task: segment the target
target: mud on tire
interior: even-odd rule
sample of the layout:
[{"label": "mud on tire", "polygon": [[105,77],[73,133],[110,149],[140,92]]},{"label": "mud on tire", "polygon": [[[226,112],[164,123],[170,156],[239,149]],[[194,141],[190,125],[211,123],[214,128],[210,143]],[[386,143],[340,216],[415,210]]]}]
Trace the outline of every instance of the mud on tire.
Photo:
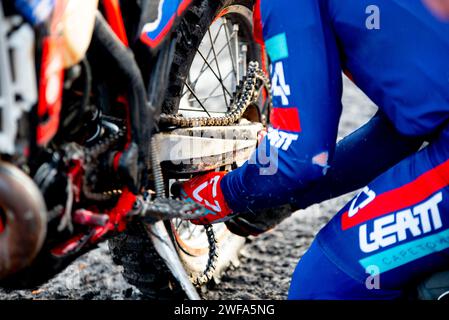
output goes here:
[{"label": "mud on tire", "polygon": [[109,241],[109,247],[115,264],[122,265],[124,269],[123,274],[125,279],[131,284],[137,287],[145,297],[149,299],[162,300],[177,298],[181,299],[185,297],[176,280],[171,274],[163,261],[155,250],[151,241],[148,237],[142,223],[140,222],[134,222],[128,226],[127,232],[121,234]]}]

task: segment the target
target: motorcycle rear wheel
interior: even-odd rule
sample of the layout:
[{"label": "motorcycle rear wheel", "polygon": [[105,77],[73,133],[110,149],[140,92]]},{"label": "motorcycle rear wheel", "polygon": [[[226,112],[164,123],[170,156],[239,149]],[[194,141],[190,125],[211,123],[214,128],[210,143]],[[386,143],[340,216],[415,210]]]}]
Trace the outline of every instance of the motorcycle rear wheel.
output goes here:
[{"label": "motorcycle rear wheel", "polygon": [[[227,111],[231,98],[229,94],[235,91],[246,70],[249,61],[262,61],[262,52],[253,37],[252,14],[253,0],[200,0],[186,12],[178,29],[177,46],[169,77],[169,84],[162,112],[169,114],[179,113],[186,117],[209,116],[221,116]],[[154,299],[171,299],[184,297],[182,290],[154,248],[142,223],[134,222],[132,226],[123,234],[109,242],[114,261],[123,266],[125,279],[139,289],[146,297]],[[165,224],[171,235],[179,256],[188,274],[195,276],[203,272],[209,260],[209,249],[206,235],[203,228],[186,221],[173,220]],[[218,280],[222,272],[233,262],[238,263],[238,254],[246,239],[232,234],[222,222],[214,226],[219,252],[219,258],[213,278]],[[260,106],[250,106],[244,116],[248,121],[266,123],[269,112],[260,102]],[[279,212],[287,210],[291,212],[290,205],[266,210]],[[187,176],[170,173],[170,178],[176,180]]]},{"label": "motorcycle rear wheel", "polygon": [[[260,61],[261,54],[252,37],[252,0],[228,0],[224,1],[204,0],[195,3],[185,14],[177,30],[178,40],[174,60],[170,70],[169,83],[162,112],[169,114],[183,113],[187,116],[204,112],[196,100],[189,106],[195,92],[186,100],[186,84],[190,77],[191,71],[201,58],[200,47],[209,41],[208,45],[212,47],[219,44],[215,41],[221,37],[228,41],[228,47],[222,47],[222,54],[229,52],[227,58],[232,60],[232,74],[225,79],[221,78],[217,83],[226,82],[227,87],[216,90],[218,99],[210,101],[206,108],[216,108],[210,113],[224,113],[230,102],[224,95],[234,91],[246,68],[245,63],[254,60]],[[133,222],[125,233],[109,241],[109,246],[115,263],[123,266],[125,279],[140,290],[145,297],[152,299],[163,299],[184,298],[183,292],[157,253],[148,237],[147,232],[141,222]],[[207,239],[203,233],[188,222],[172,221],[166,224],[180,257],[188,273],[194,274],[204,270],[208,260],[208,246]],[[245,240],[230,233],[223,223],[214,227],[220,249],[226,249],[231,255],[227,260],[222,262],[222,269],[229,265],[230,260],[236,260],[238,252]],[[242,65],[237,65],[236,59],[230,57],[233,53],[241,52],[242,47],[245,51]],[[207,59],[219,62],[211,56],[217,54],[220,49],[210,50]],[[197,233],[193,238],[186,236],[186,232],[191,232],[194,227]],[[250,120],[262,121],[259,112],[253,112],[252,116],[258,118]],[[225,104],[217,107],[220,101],[220,93],[224,93],[221,100],[225,100]],[[202,70],[202,65],[199,74],[203,73],[207,74],[208,70]],[[205,79],[197,82],[200,88]],[[232,40],[232,48],[229,44]],[[217,270],[217,275],[221,270]]]}]

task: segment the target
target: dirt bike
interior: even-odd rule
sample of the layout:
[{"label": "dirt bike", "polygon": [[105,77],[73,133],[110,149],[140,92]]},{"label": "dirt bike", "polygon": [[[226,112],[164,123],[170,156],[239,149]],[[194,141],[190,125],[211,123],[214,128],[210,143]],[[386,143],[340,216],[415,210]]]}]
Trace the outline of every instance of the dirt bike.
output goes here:
[{"label": "dirt bike", "polygon": [[[202,227],[191,224],[188,219],[202,214],[200,209],[173,199],[170,192],[172,184],[210,170],[231,170],[244,162],[257,145],[257,134],[267,123],[270,110],[269,83],[262,71],[264,54],[252,36],[252,0],[182,0],[174,8],[163,6],[171,1],[129,0],[41,1],[3,0],[0,7],[0,287],[11,289],[33,288],[52,278],[78,257],[108,240],[114,261],[123,266],[125,278],[148,297],[157,299],[182,298],[199,299],[197,288],[218,277],[237,256],[238,250],[245,240],[230,233],[224,224]],[[448,273],[442,272],[410,287],[414,296],[417,287],[421,299],[447,298]],[[290,211],[289,206],[267,211]]]},{"label": "dirt bike", "polygon": [[270,110],[269,83],[263,70],[263,51],[252,36],[252,0],[196,0],[168,1],[68,0],[46,1],[10,0],[0,4],[0,155],[0,287],[12,289],[36,287],[55,276],[79,256],[93,249],[101,242],[108,240],[115,263],[123,265],[125,278],[149,297],[161,299],[175,297],[199,298],[196,288],[215,278],[235,259],[244,239],[231,234],[224,224],[201,227],[192,224],[187,220],[203,215],[202,209],[175,199],[170,192],[172,184],[212,170],[232,170],[247,160],[257,145],[257,136],[266,124]]}]

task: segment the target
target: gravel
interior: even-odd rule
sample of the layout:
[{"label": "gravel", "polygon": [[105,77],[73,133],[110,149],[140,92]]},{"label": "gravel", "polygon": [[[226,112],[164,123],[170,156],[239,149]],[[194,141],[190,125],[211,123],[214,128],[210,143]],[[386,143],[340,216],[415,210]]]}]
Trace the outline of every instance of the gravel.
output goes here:
[{"label": "gravel", "polygon": [[[349,200],[352,195],[347,195],[311,207],[306,210],[298,211],[272,231],[253,239],[249,239],[240,254],[240,266],[228,268],[223,276],[220,283],[212,285],[202,296],[206,299],[285,299],[288,289],[291,275],[298,261],[308,248],[315,235],[344,204]],[[8,299],[142,299],[142,295],[137,289],[126,282],[121,274],[121,267],[114,265],[105,243],[98,248],[78,259],[59,275],[35,291],[25,290],[6,292],[0,289],[0,300]],[[344,110],[339,131],[339,139],[343,137],[367,121],[376,112],[376,106],[345,78],[345,93],[343,99]]]}]

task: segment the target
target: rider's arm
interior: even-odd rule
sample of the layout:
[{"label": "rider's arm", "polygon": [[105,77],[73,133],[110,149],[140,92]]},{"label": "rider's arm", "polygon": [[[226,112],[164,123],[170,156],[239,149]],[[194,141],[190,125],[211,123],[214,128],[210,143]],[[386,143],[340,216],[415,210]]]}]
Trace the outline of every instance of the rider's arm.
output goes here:
[{"label": "rider's arm", "polygon": [[[321,7],[323,2],[312,0],[294,1],[280,0],[276,1],[262,0],[260,6],[263,35],[267,51],[271,61],[271,69],[274,103],[274,108],[271,119],[273,127],[250,161],[240,168],[226,175],[220,183],[226,200],[233,211],[244,211],[291,202],[296,190],[306,188],[313,182],[324,176],[329,168],[334,153],[338,124],[341,111],[341,101],[342,85],[340,61],[336,40],[332,32],[330,22]],[[267,158],[264,148],[270,150]]]},{"label": "rider's arm", "polygon": [[295,209],[304,209],[314,204],[340,196],[347,193],[361,188],[369,183],[375,178],[407,157],[418,151],[424,142],[424,138],[404,136],[397,131],[386,115],[379,111],[372,119],[360,128],[343,139],[337,144],[331,167],[329,169],[326,175],[315,182],[313,186],[304,191],[298,193],[294,198],[293,205]]},{"label": "rider's arm", "polygon": [[317,180],[306,189],[299,192],[293,197],[294,201],[290,202],[292,210],[281,209],[273,211],[271,210],[241,213],[227,222],[227,226],[232,232],[242,236],[258,235],[272,228],[289,216],[293,211],[306,208],[314,204],[339,196],[367,185],[375,178],[407,157],[418,151],[423,142],[422,138],[409,137],[400,134],[387,117],[380,111],[375,115],[367,123],[340,141],[337,145],[331,166],[326,175]]}]

